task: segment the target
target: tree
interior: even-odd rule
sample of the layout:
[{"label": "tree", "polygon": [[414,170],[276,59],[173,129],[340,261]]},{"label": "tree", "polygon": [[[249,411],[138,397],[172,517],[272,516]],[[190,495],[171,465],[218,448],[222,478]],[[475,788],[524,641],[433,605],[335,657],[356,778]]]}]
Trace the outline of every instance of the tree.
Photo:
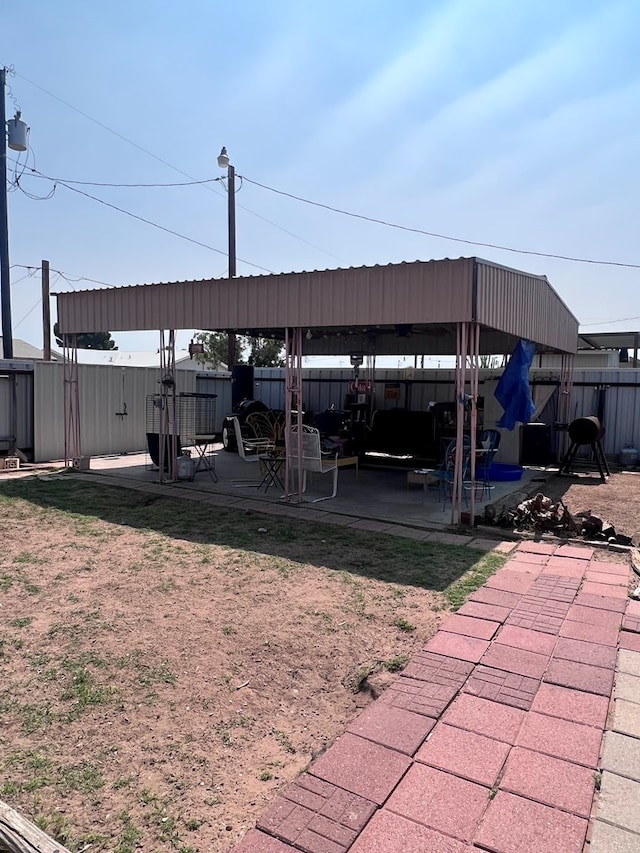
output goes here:
[{"label": "tree", "polygon": [[257,367],[283,367],[285,363],[284,356],[284,346],[282,342],[274,339],[266,338],[249,337],[247,340],[250,352],[249,357],[249,363]]},{"label": "tree", "polygon": [[[111,332],[97,332],[95,333],[81,333],[76,335],[76,344],[79,349],[106,350],[118,350],[115,342],[111,337]],[[57,321],[53,329],[56,342],[59,346],[64,346],[64,342],[62,337],[59,332],[59,326]]]},{"label": "tree", "polygon": [[[235,363],[240,364],[252,364],[257,367],[284,367],[284,347],[281,341],[256,337],[236,336]],[[199,332],[194,334],[194,341],[203,345],[204,352],[195,356],[200,363],[210,365],[217,369],[222,364],[226,364],[228,359],[228,334],[220,332]]]}]

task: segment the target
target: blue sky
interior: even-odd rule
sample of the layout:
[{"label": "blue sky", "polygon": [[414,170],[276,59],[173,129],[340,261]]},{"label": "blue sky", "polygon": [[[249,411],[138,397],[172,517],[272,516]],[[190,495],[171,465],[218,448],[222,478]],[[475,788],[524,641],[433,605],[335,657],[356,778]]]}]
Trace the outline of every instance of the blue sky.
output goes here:
[{"label": "blue sky", "polygon": [[[639,264],[638,227],[640,124],[640,4],[635,0],[445,0],[326,0],[313,3],[300,0],[194,0],[187,4],[133,0],[97,4],[78,0],[24,0],[3,6],[0,63],[16,68],[9,84],[31,129],[31,164],[49,176],[99,182],[166,182],[187,180],[183,175],[79,114],[36,87],[42,87],[187,174],[202,180],[220,175],[215,158],[225,144],[239,174],[285,191],[349,210],[438,233],[543,252]],[[33,200],[18,190],[9,195],[11,264],[39,265],[42,257],[71,278],[88,277],[116,285],[225,275],[226,271],[226,196],[217,183],[210,187],[139,189],[82,187],[87,192],[220,250],[216,253],[161,232],[59,186],[50,200]],[[245,182],[237,196],[237,253],[240,258],[272,271],[322,268],[474,254],[546,276],[587,329],[640,329],[639,270],[574,263],[473,247],[360,222],[282,198]],[[27,270],[12,269],[14,335],[40,344],[39,274],[19,280]],[[157,346],[155,334],[116,334],[120,348],[143,349]],[[31,194],[46,195],[52,183],[24,175],[20,184]],[[259,271],[239,261],[239,274]],[[65,290],[71,285],[58,278],[52,289]]]}]

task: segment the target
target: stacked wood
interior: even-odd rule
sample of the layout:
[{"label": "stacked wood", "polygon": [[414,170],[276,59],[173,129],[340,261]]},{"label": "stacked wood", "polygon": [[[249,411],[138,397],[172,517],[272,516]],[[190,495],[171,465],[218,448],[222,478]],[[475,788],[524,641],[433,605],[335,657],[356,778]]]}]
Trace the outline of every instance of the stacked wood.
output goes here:
[{"label": "stacked wood", "polygon": [[6,853],[71,853],[68,849],[62,846],[39,828],[8,805],[0,800],[0,851],[6,851]]}]

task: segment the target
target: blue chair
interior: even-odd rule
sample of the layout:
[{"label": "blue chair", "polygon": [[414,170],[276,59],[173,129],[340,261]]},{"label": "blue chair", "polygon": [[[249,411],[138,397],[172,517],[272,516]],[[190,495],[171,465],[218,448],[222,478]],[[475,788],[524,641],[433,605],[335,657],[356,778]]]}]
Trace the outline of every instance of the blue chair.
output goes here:
[{"label": "blue chair", "polygon": [[[437,478],[438,482],[439,494],[443,503],[443,512],[446,506],[447,500],[451,500],[455,473],[455,461],[457,441],[453,439],[448,445],[445,452],[444,458],[438,467],[433,472],[433,476]],[[470,437],[465,435],[463,439],[463,462],[462,479],[463,483],[468,480],[469,476],[470,458]],[[465,502],[467,501],[465,493]]]},{"label": "blue chair", "polygon": [[[497,429],[486,429],[480,434],[478,451],[476,455],[476,472],[477,482],[482,483],[480,498],[484,497],[485,492],[489,492],[492,489],[490,476],[492,464],[500,443],[501,435]],[[477,471],[480,471],[480,478],[477,477]]]}]

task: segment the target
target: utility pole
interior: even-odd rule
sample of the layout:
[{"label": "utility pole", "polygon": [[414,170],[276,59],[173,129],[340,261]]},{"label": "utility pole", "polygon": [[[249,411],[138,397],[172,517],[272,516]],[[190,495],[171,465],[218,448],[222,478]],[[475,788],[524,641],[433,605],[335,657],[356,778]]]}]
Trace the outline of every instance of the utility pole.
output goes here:
[{"label": "utility pole", "polygon": [[43,358],[47,361],[51,361],[51,328],[50,305],[49,280],[49,260],[42,260],[41,265],[42,295],[43,342]]},{"label": "utility pole", "polygon": [[3,346],[3,359],[13,359],[13,338],[11,314],[10,275],[9,256],[7,184],[7,143],[6,134],[7,130],[5,100],[6,73],[7,69],[3,67],[0,71],[0,292]]},{"label": "utility pole", "polygon": [[[228,213],[228,276],[230,280],[236,278],[236,223],[235,200],[235,168],[229,159],[226,147],[223,147],[218,158],[218,167],[227,169]],[[236,334],[231,331],[228,335],[228,345],[227,366],[230,371],[235,364],[236,358]]]}]

